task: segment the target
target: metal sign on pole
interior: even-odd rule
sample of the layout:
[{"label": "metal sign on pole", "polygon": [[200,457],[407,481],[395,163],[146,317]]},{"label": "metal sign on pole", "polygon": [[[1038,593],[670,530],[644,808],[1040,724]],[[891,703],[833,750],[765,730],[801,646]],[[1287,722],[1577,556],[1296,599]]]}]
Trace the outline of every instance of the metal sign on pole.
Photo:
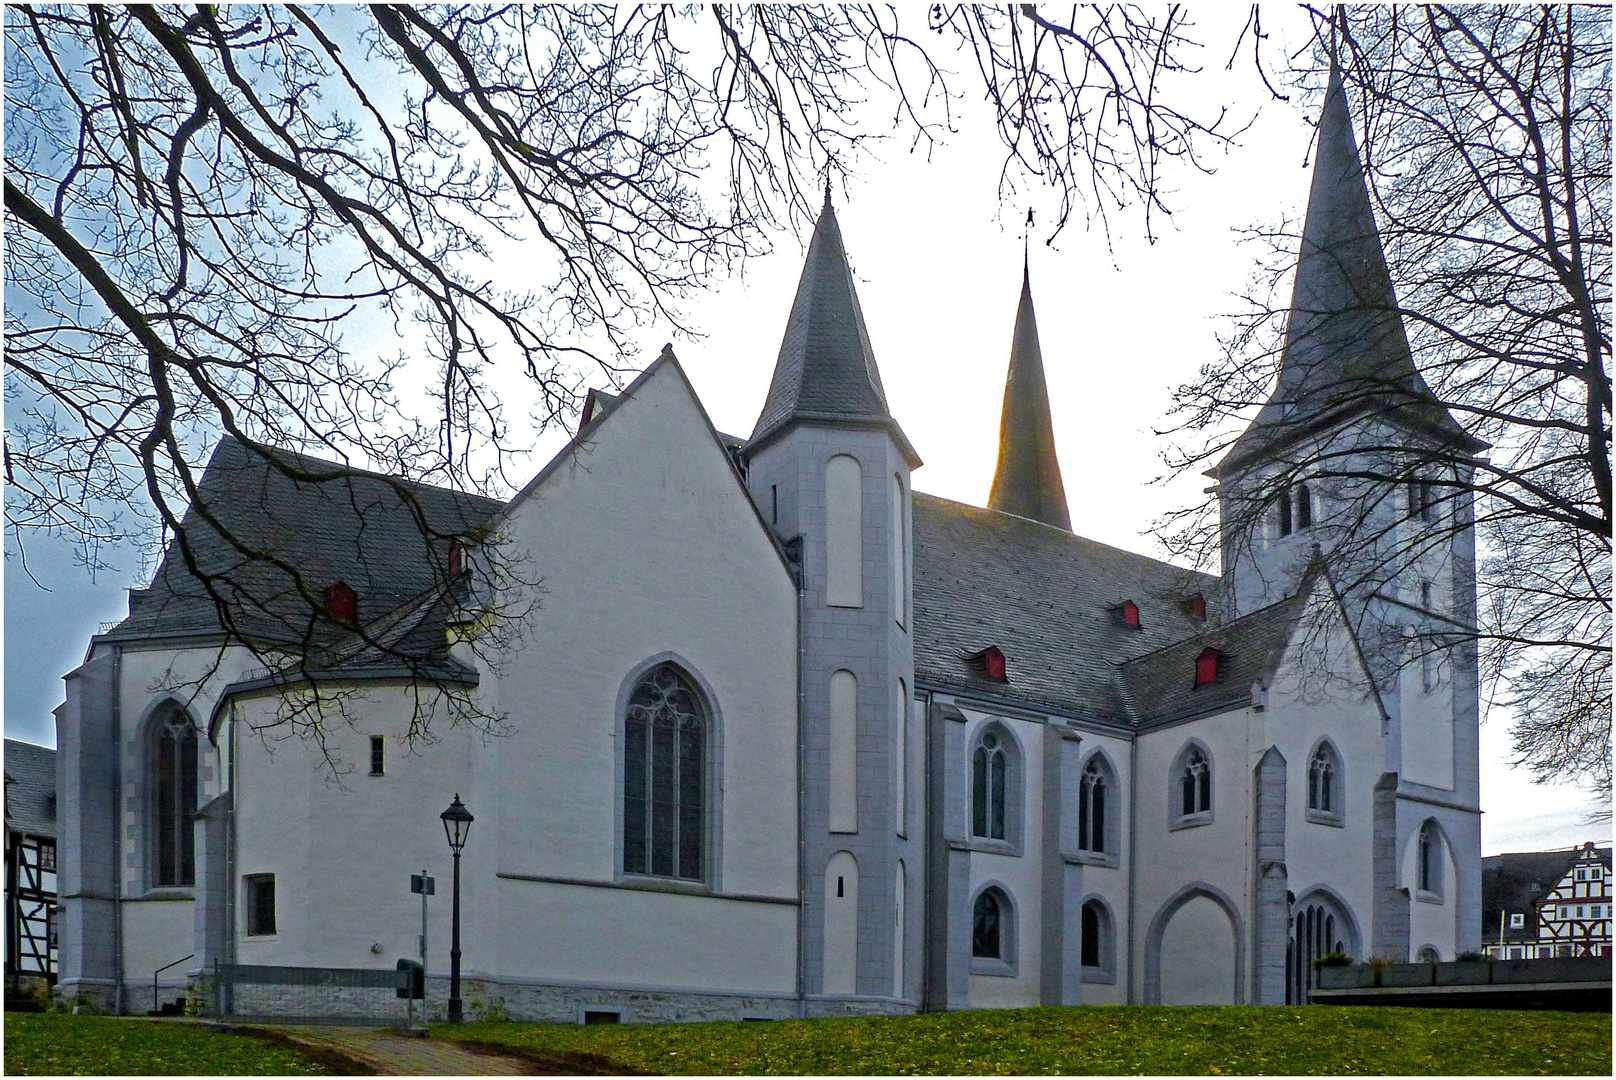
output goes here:
[{"label": "metal sign on pole", "polygon": [[427,1011],[424,986],[427,958],[427,926],[428,912],[427,897],[435,894],[435,879],[423,870],[421,874],[411,876],[411,891],[421,895],[421,932],[419,938],[419,948],[423,982],[422,1008],[423,1012],[422,1023],[426,1023]]}]

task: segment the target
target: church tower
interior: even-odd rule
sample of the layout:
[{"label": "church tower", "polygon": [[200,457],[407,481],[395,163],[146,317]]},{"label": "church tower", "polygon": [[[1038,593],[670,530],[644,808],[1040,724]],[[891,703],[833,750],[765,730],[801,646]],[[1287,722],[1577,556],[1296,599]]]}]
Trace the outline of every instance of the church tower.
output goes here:
[{"label": "church tower", "polygon": [[[1371,955],[1407,959],[1439,898],[1464,950],[1479,941],[1479,680],[1475,641],[1476,595],[1471,484],[1474,454],[1486,445],[1466,434],[1432,393],[1415,366],[1375,221],[1339,70],[1333,62],[1317,133],[1316,157],[1277,382],[1269,399],[1216,468],[1226,608],[1238,617],[1293,593],[1315,548],[1322,553],[1385,706],[1384,767],[1376,788],[1376,905]],[[1415,836],[1437,828],[1455,873],[1442,895],[1410,881]]]},{"label": "church tower", "polygon": [[1051,414],[1031,291],[1029,268],[1024,261],[1023,285],[1017,312],[1002,411],[998,463],[988,503],[990,509],[1036,520],[1070,532],[1071,526],[1054,439]]},{"label": "church tower", "polygon": [[752,498],[801,567],[800,662],[803,898],[801,962],[809,1015],[914,1011],[920,983],[921,805],[917,788],[923,746],[915,722],[911,599],[911,471],[922,463],[889,411],[828,190],[811,242],[764,407],[743,453]]}]

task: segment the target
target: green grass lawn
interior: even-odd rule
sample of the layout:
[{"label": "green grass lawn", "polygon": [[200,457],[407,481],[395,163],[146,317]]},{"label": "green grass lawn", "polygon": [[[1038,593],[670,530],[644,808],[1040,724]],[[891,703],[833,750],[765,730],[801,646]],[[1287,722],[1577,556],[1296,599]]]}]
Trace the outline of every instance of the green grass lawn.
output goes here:
[{"label": "green grass lawn", "polygon": [[1611,1015],[1526,1011],[1352,1007],[1279,1008],[1115,1007],[981,1010],[894,1018],[673,1025],[575,1026],[508,1023],[434,1025],[433,1035],[497,1046],[584,1072],[631,1071],[672,1074],[1438,1074],[1612,1074]]},{"label": "green grass lawn", "polygon": [[302,1054],[250,1036],[216,1033],[196,1024],[54,1013],[6,1012],[4,1020],[4,1071],[9,1075],[322,1075],[330,1071]]}]

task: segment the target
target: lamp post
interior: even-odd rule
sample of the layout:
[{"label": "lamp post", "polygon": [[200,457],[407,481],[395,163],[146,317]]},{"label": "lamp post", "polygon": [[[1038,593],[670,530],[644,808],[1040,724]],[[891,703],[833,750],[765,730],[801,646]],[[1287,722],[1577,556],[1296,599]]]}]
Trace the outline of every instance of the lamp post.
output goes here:
[{"label": "lamp post", "polygon": [[460,857],[474,817],[465,807],[457,792],[451,805],[440,815],[453,856],[453,879],[450,995],[448,1002],[448,1020],[452,1023],[461,1023],[463,1018],[460,991]]}]

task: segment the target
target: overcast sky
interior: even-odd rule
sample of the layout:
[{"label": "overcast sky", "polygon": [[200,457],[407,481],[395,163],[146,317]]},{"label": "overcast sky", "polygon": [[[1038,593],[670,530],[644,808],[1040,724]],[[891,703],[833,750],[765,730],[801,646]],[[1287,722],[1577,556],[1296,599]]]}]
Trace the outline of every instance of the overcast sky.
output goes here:
[{"label": "overcast sky", "polygon": [[[1148,530],[1166,511],[1196,502],[1207,480],[1197,474],[1159,484],[1171,391],[1216,356],[1219,318],[1234,310],[1260,251],[1237,241],[1236,230],[1303,211],[1314,102],[1275,102],[1246,61],[1222,72],[1240,23],[1211,22],[1201,34],[1210,46],[1197,84],[1210,100],[1226,100],[1255,121],[1235,149],[1210,159],[1217,172],[1169,171],[1171,222],[1158,219],[1156,244],[1145,243],[1136,210],[1114,215],[1114,245],[1097,229],[1069,228],[1049,247],[1045,212],[1032,232],[1031,275],[1056,436],[1074,532],[1121,547],[1162,557]],[[1026,205],[1054,205],[1038,191],[1001,206],[997,189],[1001,156],[969,110],[960,136],[926,156],[890,146],[834,197],[890,407],[926,464],[913,475],[915,489],[979,505],[985,503],[995,461],[1000,405],[1021,275]],[[54,746],[52,710],[62,699],[61,676],[81,662],[90,633],[127,613],[124,589],[139,583],[133,553],[120,559],[120,572],[90,580],[63,545],[32,541],[27,560],[39,585],[24,574],[9,537],[5,573],[5,735]],[[745,437],[761,407],[801,266],[808,228],[775,237],[775,252],[688,305],[701,339],[678,338],[665,327],[646,327],[641,354],[624,360],[643,368],[670,339],[718,428]],[[1507,716],[1495,711],[1482,730],[1483,852],[1561,847],[1610,836],[1610,825],[1585,825],[1586,797],[1575,789],[1533,786],[1524,771],[1508,768]],[[1305,41],[1306,23],[1288,8],[1264,14],[1281,47]],[[554,431],[534,441],[534,473],[566,437]]]}]

